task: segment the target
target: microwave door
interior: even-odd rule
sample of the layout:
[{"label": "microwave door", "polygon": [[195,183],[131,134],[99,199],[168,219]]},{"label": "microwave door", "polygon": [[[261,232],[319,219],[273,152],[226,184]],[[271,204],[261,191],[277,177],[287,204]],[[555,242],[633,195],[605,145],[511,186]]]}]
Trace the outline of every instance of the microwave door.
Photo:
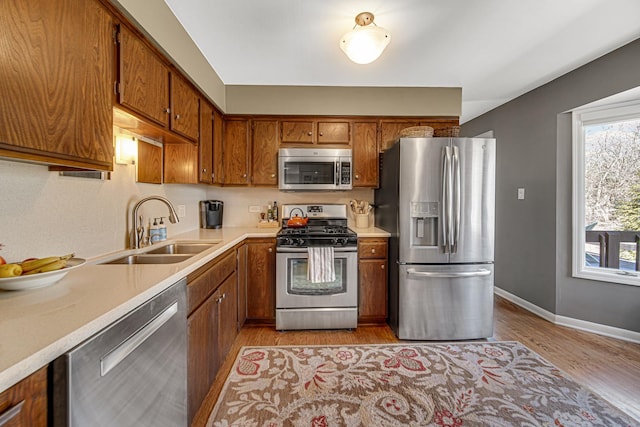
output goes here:
[{"label": "microwave door", "polygon": [[336,189],[338,183],[336,175],[336,170],[340,162],[334,158],[330,159],[308,158],[290,158],[283,161],[280,177],[281,182],[280,189],[329,190]]}]

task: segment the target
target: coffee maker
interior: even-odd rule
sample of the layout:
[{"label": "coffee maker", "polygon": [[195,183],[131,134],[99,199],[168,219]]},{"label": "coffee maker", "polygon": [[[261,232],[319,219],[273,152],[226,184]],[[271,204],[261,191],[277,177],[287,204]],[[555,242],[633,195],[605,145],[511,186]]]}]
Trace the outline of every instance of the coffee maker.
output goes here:
[{"label": "coffee maker", "polygon": [[212,229],[222,228],[223,214],[223,210],[224,202],[217,200],[205,200],[200,202],[200,224],[201,228]]}]

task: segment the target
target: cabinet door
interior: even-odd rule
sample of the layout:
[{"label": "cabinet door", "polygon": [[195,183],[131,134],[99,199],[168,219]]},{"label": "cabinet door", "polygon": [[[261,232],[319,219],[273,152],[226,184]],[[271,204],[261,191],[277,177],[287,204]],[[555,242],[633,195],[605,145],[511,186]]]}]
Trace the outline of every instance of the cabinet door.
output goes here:
[{"label": "cabinet door", "polygon": [[378,170],[379,154],[377,132],[377,122],[357,122],[353,124],[354,131],[353,132],[353,187],[378,187]]},{"label": "cabinet door", "polygon": [[0,420],[4,421],[0,425],[8,427],[47,427],[47,366],[41,369],[0,394]]},{"label": "cabinet door", "polygon": [[242,244],[237,250],[237,273],[238,299],[237,297],[238,305],[238,331],[244,326],[247,316],[247,268],[248,264],[247,253],[247,244]]},{"label": "cabinet door", "polygon": [[418,120],[414,121],[404,121],[386,120],[382,120],[381,123],[381,141],[380,150],[383,151],[391,147],[399,137],[400,132],[404,129],[408,127],[418,126],[420,123]]},{"label": "cabinet door", "polygon": [[29,1],[3,1],[0,16],[1,39],[0,56],[0,151],[1,156],[86,168],[108,170],[113,170],[113,93],[115,56],[113,49],[113,24],[111,15],[95,0],[61,0],[57,1],[33,0]]},{"label": "cabinet door", "polygon": [[314,135],[313,131],[314,125],[314,121],[281,121],[280,126],[281,131],[280,134],[280,140],[282,144],[290,143],[303,144],[310,144],[314,142]]},{"label": "cabinet door", "polygon": [[196,144],[184,143],[164,143],[164,183],[194,184],[198,184],[198,147]]},{"label": "cabinet door", "polygon": [[137,182],[160,184],[162,183],[163,169],[163,148],[161,145],[157,145],[143,141],[139,139],[137,141],[138,155],[138,159],[136,164]]},{"label": "cabinet door", "polygon": [[214,119],[213,106],[209,103],[201,99],[200,109],[201,107],[200,122],[200,135],[198,148],[199,156],[199,182],[207,184],[213,183],[213,133]]},{"label": "cabinet door", "polygon": [[188,419],[190,423],[206,395],[217,372],[218,362],[218,309],[217,294],[214,293],[187,318],[188,332]]},{"label": "cabinet door", "polygon": [[224,129],[224,124],[223,115],[218,110],[214,108],[213,115],[213,172],[212,183],[217,184],[221,184],[222,182],[223,173],[222,169],[223,165],[222,161]]},{"label": "cabinet door", "polygon": [[227,119],[224,123],[223,163],[224,184],[235,185],[247,185],[249,181],[248,174],[249,133],[249,121],[246,119]]},{"label": "cabinet door", "polygon": [[247,241],[248,259],[247,284],[247,318],[265,323],[271,323],[275,322],[275,239],[259,240],[256,239]]},{"label": "cabinet door", "polygon": [[359,321],[364,322],[372,322],[381,323],[385,321],[387,316],[387,259],[361,259],[359,263]]},{"label": "cabinet door", "polygon": [[277,120],[253,120],[252,125],[252,176],[251,180],[253,185],[264,185],[277,186],[278,150],[278,124]]},{"label": "cabinet door", "polygon": [[[218,312],[218,368],[222,365],[233,344],[238,333],[237,319],[238,313],[238,307],[237,300],[238,296],[237,289],[237,274],[235,272],[227,278],[219,288],[217,292],[219,305]],[[211,382],[215,379],[211,377]]]},{"label": "cabinet door", "polygon": [[198,140],[199,128],[199,97],[197,92],[182,78],[175,73],[171,73],[171,130],[184,136],[195,142]]},{"label": "cabinet door", "polygon": [[169,70],[159,57],[144,42],[125,27],[121,25],[119,35],[120,60],[119,65],[119,85],[118,102],[122,105],[165,127],[169,127]]},{"label": "cabinet door", "polygon": [[351,123],[347,121],[317,121],[317,142],[320,144],[342,144],[347,145],[351,144]]}]

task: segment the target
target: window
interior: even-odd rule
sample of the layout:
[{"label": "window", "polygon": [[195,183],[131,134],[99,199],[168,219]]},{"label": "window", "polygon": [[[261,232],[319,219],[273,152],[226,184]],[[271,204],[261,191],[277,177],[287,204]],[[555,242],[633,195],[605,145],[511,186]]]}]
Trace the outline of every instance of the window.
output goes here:
[{"label": "window", "polygon": [[640,286],[640,270],[638,261],[640,240],[640,102],[635,102],[573,111],[573,276],[578,277]]}]

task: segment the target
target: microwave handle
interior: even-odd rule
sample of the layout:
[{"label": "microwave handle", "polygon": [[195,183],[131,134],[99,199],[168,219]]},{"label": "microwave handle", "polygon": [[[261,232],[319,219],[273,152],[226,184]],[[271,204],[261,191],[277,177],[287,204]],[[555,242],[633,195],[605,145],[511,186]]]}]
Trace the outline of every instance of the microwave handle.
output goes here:
[{"label": "microwave handle", "polygon": [[335,175],[336,181],[335,185],[338,186],[340,185],[342,180],[341,179],[340,160],[339,158],[335,163]]}]

